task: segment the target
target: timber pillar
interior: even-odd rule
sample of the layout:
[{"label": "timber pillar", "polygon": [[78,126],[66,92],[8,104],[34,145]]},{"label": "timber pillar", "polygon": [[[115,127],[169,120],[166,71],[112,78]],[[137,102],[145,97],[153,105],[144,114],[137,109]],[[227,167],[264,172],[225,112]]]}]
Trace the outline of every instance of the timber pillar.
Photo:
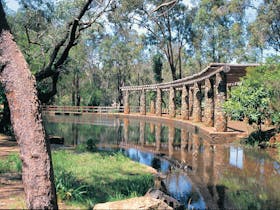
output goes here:
[{"label": "timber pillar", "polygon": [[157,88],[157,92],[156,103],[156,115],[158,116],[162,116],[162,92],[160,88]]},{"label": "timber pillar", "polygon": [[193,89],[189,88],[189,95],[188,93],[189,99],[189,107],[188,105],[189,109],[189,116],[190,118],[193,114]]},{"label": "timber pillar", "polygon": [[140,104],[140,114],[142,115],[146,115],[146,95],[145,90],[143,90],[141,91]]},{"label": "timber pillar", "polygon": [[205,80],[205,101],[204,118],[204,124],[209,127],[213,127],[214,125],[214,94],[213,83],[210,78]]},{"label": "timber pillar", "polygon": [[174,118],[176,116],[176,112],[175,99],[175,91],[174,87],[170,87],[169,96],[169,116],[170,118]]},{"label": "timber pillar", "polygon": [[202,117],[201,102],[201,85],[197,83],[194,84],[193,97],[193,122],[200,122],[202,121]]},{"label": "timber pillar", "polygon": [[185,85],[183,85],[182,91],[182,95],[181,110],[181,116],[183,120],[189,120],[189,88]]},{"label": "timber pillar", "polygon": [[214,126],[217,132],[225,132],[227,129],[227,119],[226,114],[223,109],[223,104],[226,100],[227,96],[227,88],[226,84],[227,84],[225,71],[224,73],[223,71],[216,74],[216,82],[215,91],[216,95],[215,102],[215,111],[214,115],[215,119]]},{"label": "timber pillar", "polygon": [[129,100],[129,91],[127,90],[125,91],[124,100],[124,114],[129,114],[130,113]]}]

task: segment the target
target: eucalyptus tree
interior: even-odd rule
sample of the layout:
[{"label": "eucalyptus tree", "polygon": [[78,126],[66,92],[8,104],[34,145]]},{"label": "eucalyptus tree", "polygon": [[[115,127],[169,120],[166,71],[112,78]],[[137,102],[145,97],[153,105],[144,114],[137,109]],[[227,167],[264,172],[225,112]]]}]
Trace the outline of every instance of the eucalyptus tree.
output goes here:
[{"label": "eucalyptus tree", "polygon": [[2,1],[0,1],[0,80],[4,88],[11,114],[11,119],[16,139],[20,148],[20,157],[22,161],[22,177],[26,200],[27,208],[32,209],[58,209],[57,202],[51,158],[49,143],[46,141],[46,137],[39,108],[39,103],[35,86],[36,82],[30,71],[27,63],[19,48],[13,39],[8,23],[7,23],[4,10],[2,6]]},{"label": "eucalyptus tree", "polygon": [[99,52],[102,72],[101,73],[103,76],[103,87],[106,87],[107,90],[111,92],[111,96],[115,101],[121,105],[123,104],[123,97],[121,92],[120,87],[126,85],[137,85],[141,84],[150,83],[149,78],[149,73],[144,73],[145,69],[145,61],[142,59],[143,47],[141,40],[136,32],[132,30],[130,32],[124,28],[124,24],[120,27],[118,26],[113,29],[115,35],[108,33],[101,43],[99,47]]},{"label": "eucalyptus tree", "polygon": [[147,48],[155,48],[163,54],[168,63],[170,72],[173,80],[177,79],[182,77],[182,55],[188,46],[188,42],[190,37],[191,15],[189,8],[184,5],[181,0],[171,1],[164,3],[160,0],[135,0],[131,1],[125,0],[115,1],[115,17],[117,14],[118,20],[131,23],[131,28],[135,27],[143,37],[143,39]]},{"label": "eucalyptus tree", "polygon": [[[184,51],[189,48],[189,44],[191,35],[191,31],[192,19],[193,14],[191,10],[180,1],[174,1],[173,0],[174,4],[166,6],[162,5],[162,1],[155,0],[153,1],[144,2],[143,7],[139,9],[139,14],[141,15],[141,19],[135,18],[137,23],[147,31],[146,36],[147,44],[155,46],[164,54],[168,62],[172,76],[173,81],[182,77],[182,60]],[[155,8],[152,10],[148,8]]]},{"label": "eucalyptus tree", "polygon": [[47,103],[57,92],[57,82],[62,71],[64,71],[64,66],[68,58],[70,50],[79,43],[82,35],[85,30],[95,26],[105,13],[110,10],[110,6],[113,0],[102,0],[104,1],[85,0],[58,1],[57,3],[50,1],[45,1],[21,0],[22,7],[19,11],[23,13],[20,19],[21,26],[25,29],[19,31],[25,31],[25,37],[24,44],[21,46],[34,73],[38,84],[40,102]]},{"label": "eucalyptus tree", "polygon": [[280,2],[278,1],[269,0],[265,0],[261,2],[257,8],[255,8],[257,12],[257,16],[255,20],[251,23],[249,27],[249,31],[251,32],[251,40],[250,40],[252,45],[263,50],[263,49],[267,48],[271,48],[278,52],[280,51]]},{"label": "eucalyptus tree", "polygon": [[193,26],[193,34],[192,38],[193,48],[193,55],[198,61],[200,67],[210,62],[230,62],[236,60],[242,61],[245,50],[246,44],[246,20],[245,16],[246,10],[246,1],[234,1],[236,0],[229,1],[221,0],[217,1],[211,0],[201,0],[198,4]]}]

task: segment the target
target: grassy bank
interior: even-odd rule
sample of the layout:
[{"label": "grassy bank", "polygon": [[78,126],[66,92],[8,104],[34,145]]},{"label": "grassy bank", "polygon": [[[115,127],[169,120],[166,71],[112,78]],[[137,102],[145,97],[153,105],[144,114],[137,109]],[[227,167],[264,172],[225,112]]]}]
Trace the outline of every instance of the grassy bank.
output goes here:
[{"label": "grassy bank", "polygon": [[74,151],[64,150],[61,150],[53,152],[53,159],[57,191],[59,198],[71,203],[72,205],[75,204],[85,207],[91,207],[97,203],[116,200],[143,195],[153,183],[153,178],[148,168],[132,161],[120,153],[98,152],[93,153],[89,152],[78,153]]},{"label": "grassy bank", "polygon": [[[91,208],[97,203],[118,200],[143,195],[153,184],[153,177],[149,168],[143,165],[134,162],[120,153],[104,152],[80,152],[69,150],[58,150],[52,152],[53,161],[56,185],[57,192],[59,200],[66,204],[66,208]],[[0,160],[0,173],[21,172],[21,162],[18,154],[14,153]]]}]

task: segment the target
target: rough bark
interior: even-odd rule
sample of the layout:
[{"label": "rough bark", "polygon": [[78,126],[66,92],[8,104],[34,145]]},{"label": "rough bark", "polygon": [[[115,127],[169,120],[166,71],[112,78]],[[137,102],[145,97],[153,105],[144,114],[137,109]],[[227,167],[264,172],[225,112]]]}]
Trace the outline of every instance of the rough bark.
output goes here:
[{"label": "rough bark", "polygon": [[161,116],[162,114],[162,91],[158,88],[157,89],[156,105],[156,114],[157,116]]},{"label": "rough bark", "polygon": [[170,87],[169,100],[169,117],[172,118],[176,116],[176,112],[175,97],[175,89],[172,87]]},{"label": "rough bark", "polygon": [[14,41],[6,21],[4,11],[0,0],[0,53],[0,63],[4,64],[4,68],[1,69],[0,75],[0,79],[5,91],[11,114],[11,120],[17,142],[18,142],[20,149],[20,157],[22,161],[22,175],[27,207],[30,209],[57,209],[57,203],[52,166],[49,144],[46,140],[45,132],[43,127],[41,114],[39,108],[39,102],[35,85],[35,81],[21,52]]},{"label": "rough bark", "polygon": [[146,95],[145,90],[143,90],[141,91],[140,104],[140,114],[142,115],[146,115]]},{"label": "rough bark", "polygon": [[193,122],[200,122],[202,121],[202,117],[201,102],[201,85],[197,83],[194,84],[193,101]]}]

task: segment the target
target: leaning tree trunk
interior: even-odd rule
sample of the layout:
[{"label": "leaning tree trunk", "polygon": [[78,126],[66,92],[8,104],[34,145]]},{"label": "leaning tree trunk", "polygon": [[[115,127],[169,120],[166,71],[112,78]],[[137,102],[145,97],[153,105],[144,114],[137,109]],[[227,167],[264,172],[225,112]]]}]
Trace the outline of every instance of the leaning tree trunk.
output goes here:
[{"label": "leaning tree trunk", "polygon": [[22,161],[22,176],[26,200],[27,208],[32,209],[57,209],[57,203],[51,158],[49,144],[46,140],[46,137],[42,122],[42,118],[39,109],[39,102],[37,97],[37,93],[35,85],[35,80],[30,71],[24,57],[14,41],[9,29],[5,16],[1,1],[0,2],[0,75],[0,79],[5,91],[11,114],[11,120],[15,135],[20,148],[20,157]]}]

